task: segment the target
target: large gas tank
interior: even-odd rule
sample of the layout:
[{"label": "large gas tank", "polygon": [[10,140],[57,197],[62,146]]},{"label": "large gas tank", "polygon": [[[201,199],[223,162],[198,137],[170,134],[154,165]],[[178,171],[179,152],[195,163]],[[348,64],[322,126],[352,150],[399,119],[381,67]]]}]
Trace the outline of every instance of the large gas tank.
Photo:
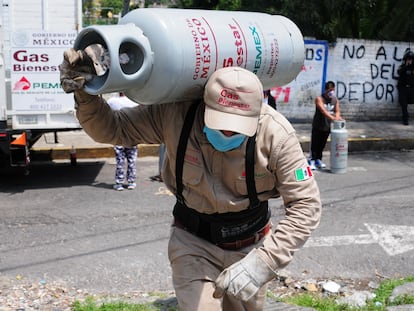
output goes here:
[{"label": "large gas tank", "polygon": [[255,73],[263,84],[265,89],[286,84],[293,80],[301,70],[304,60],[304,43],[302,35],[297,26],[286,17],[254,12],[171,9],[135,9],[121,18],[118,25],[90,26],[81,31],[75,41],[74,49],[84,49],[93,44],[99,44],[105,49],[110,60],[109,66],[103,75],[98,76],[86,85],[85,90],[91,94],[98,94],[122,91],[131,99],[142,104],[161,103],[200,98],[206,81],[214,71],[222,67],[235,66],[242,67]]}]

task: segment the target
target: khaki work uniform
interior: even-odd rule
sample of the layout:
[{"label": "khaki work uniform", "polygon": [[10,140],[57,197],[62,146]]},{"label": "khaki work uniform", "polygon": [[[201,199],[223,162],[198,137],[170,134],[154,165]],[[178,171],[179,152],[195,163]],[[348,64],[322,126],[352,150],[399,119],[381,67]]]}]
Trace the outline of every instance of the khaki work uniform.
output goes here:
[{"label": "khaki work uniform", "polygon": [[[313,177],[307,169],[307,162],[292,126],[282,115],[267,105],[263,105],[256,136],[254,177],[259,200],[263,202],[271,198],[281,196],[286,210],[286,217],[280,220],[267,236],[254,244],[236,251],[225,250],[184,230],[173,226],[169,243],[169,258],[172,266],[174,287],[181,310],[263,310],[267,286],[263,286],[256,296],[247,303],[226,296],[222,299],[213,299],[214,281],[222,270],[239,260],[254,248],[258,249],[259,254],[272,270],[276,271],[286,266],[291,260],[294,252],[301,247],[319,223],[321,210],[319,190]],[[86,94],[82,91],[76,91],[75,96],[77,104],[77,116],[84,130],[97,142],[128,146],[144,143],[165,143],[167,152],[162,170],[163,180],[170,191],[176,194],[175,168],[177,148],[186,113],[192,102],[182,102],[127,108],[120,111],[112,111],[103,98]],[[183,171],[183,195],[186,206],[203,214],[238,212],[245,211],[250,206],[247,194],[245,163],[246,140],[239,148],[226,152],[220,152],[214,149],[203,133],[204,121],[204,103],[200,102],[191,130],[185,155]]]}]

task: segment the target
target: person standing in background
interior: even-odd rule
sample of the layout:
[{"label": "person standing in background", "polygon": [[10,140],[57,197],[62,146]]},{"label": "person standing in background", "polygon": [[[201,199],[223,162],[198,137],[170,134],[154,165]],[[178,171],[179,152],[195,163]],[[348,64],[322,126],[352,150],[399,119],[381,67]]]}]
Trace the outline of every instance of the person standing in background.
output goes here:
[{"label": "person standing in background", "polygon": [[332,80],[325,83],[324,93],[321,95],[316,97],[315,102],[315,113],[313,119],[312,126],[310,150],[310,156],[309,165],[312,171],[318,168],[322,169],[327,167],[322,161],[323,151],[326,145],[330,132],[330,126],[332,121],[338,120],[342,120],[340,113],[340,109],[339,102],[335,95],[335,84]]},{"label": "person standing in background", "polygon": [[[119,145],[115,145],[114,148],[116,164],[114,190],[121,191],[124,189],[124,183],[126,178],[127,184],[127,189],[131,190],[135,189],[136,185],[136,161],[138,153],[138,149],[136,145],[129,147]],[[124,93],[120,92],[119,96],[113,97],[108,100],[108,104],[112,110],[119,110],[125,108],[137,107],[137,103],[131,100],[124,95]],[[125,160],[127,163],[127,170],[125,175]]]},{"label": "person standing in background", "polygon": [[408,104],[414,104],[414,66],[413,62],[414,58],[414,52],[410,51],[405,53],[403,59],[403,63],[399,67],[397,71],[398,75],[399,74],[397,87],[399,96],[399,103],[401,107],[402,113],[402,121],[404,125],[409,125],[409,121]]}]

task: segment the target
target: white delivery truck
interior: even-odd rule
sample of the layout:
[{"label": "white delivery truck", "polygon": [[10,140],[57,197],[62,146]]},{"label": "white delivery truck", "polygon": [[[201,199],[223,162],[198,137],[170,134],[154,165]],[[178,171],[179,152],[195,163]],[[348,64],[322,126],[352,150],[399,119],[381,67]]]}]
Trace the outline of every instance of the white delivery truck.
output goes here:
[{"label": "white delivery truck", "polygon": [[73,47],[76,37],[82,26],[82,0],[0,0],[1,5],[0,10],[0,170],[9,167],[27,167],[30,162],[30,150],[34,143],[45,133],[72,130],[81,128],[75,116],[73,96],[64,93],[60,85],[58,67],[63,58],[63,51]]}]

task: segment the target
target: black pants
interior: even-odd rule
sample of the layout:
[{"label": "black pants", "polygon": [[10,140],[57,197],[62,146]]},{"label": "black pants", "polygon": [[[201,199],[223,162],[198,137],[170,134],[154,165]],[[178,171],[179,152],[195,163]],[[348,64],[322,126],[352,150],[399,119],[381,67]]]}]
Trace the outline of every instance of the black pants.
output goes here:
[{"label": "black pants", "polygon": [[402,120],[404,123],[408,122],[409,118],[408,109],[408,104],[414,104],[414,87],[405,87],[401,86],[398,88],[399,94],[399,102],[401,107],[402,115]]},{"label": "black pants", "polygon": [[327,140],[330,134],[330,131],[323,131],[313,128],[312,127],[311,142],[311,148],[310,146],[311,152],[311,159],[314,160],[318,159],[322,160],[322,154],[327,142]]}]

